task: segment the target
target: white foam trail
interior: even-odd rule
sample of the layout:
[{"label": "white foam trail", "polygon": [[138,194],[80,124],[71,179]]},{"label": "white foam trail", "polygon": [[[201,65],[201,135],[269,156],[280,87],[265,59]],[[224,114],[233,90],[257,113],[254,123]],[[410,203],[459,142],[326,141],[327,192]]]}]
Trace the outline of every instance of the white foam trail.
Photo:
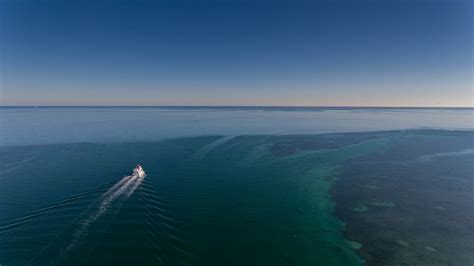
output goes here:
[{"label": "white foam trail", "polygon": [[144,175],[143,177],[139,177],[136,179],[136,183],[135,181],[131,186],[130,190],[127,192],[126,197],[126,198],[130,197],[142,182],[144,178]]},{"label": "white foam trail", "polygon": [[130,176],[125,176],[118,182],[103,194],[102,193],[101,198],[105,197],[110,194],[121,186],[128,180],[134,176],[132,175],[128,175]]},{"label": "white foam trail", "polygon": [[74,234],[73,239],[69,245],[66,249],[67,252],[74,248],[87,232],[90,225],[92,223],[102,216],[108,209],[113,201],[124,194],[124,199],[128,199],[142,182],[144,178],[137,175],[124,176],[119,182],[118,182],[103,194],[101,196],[102,200],[99,205],[98,209],[88,217],[82,221],[80,226]]}]

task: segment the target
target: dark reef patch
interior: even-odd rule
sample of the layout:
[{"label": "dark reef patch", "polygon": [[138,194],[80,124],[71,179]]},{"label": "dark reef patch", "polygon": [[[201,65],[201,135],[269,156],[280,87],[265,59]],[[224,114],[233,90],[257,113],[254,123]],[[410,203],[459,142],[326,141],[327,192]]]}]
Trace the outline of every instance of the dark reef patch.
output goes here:
[{"label": "dark reef patch", "polygon": [[474,258],[474,232],[472,225],[474,221],[474,155],[471,151],[474,147],[474,132],[423,130],[403,132],[400,138],[388,149],[362,157],[355,158],[345,162],[340,172],[339,179],[332,188],[331,194],[336,203],[336,215],[346,223],[346,238],[363,244],[358,252],[366,261],[367,265],[472,265]]}]

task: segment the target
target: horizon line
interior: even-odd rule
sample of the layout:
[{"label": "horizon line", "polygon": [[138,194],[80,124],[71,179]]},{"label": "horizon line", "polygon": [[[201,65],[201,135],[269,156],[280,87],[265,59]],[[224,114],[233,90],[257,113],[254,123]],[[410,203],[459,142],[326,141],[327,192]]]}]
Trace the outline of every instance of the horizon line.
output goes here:
[{"label": "horizon line", "polygon": [[155,108],[330,108],[381,108],[394,109],[398,108],[407,109],[474,109],[474,106],[374,106],[360,106],[356,105],[354,106],[346,105],[348,106],[340,105],[313,105],[315,106],[307,105],[0,105],[0,108],[16,107],[19,108],[37,108],[72,107],[70,108],[79,107],[132,107]]}]

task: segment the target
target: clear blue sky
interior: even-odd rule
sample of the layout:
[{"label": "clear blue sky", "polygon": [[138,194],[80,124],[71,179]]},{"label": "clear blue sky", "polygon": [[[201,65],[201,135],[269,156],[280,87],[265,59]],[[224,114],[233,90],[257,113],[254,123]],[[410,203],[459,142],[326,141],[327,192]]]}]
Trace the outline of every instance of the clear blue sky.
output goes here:
[{"label": "clear blue sky", "polygon": [[0,5],[1,105],[245,105],[444,106],[473,106],[473,1],[447,0],[380,0],[276,1],[266,0],[244,1],[219,0],[213,1],[57,1],[1,0]]}]

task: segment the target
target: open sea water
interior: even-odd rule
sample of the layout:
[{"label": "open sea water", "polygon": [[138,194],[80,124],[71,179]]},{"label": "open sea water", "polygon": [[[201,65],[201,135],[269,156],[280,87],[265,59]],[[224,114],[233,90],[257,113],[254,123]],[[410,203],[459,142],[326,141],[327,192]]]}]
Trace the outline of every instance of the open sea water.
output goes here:
[{"label": "open sea water", "polygon": [[[474,109],[462,109],[233,107],[1,107],[0,112],[0,265],[311,265],[449,265],[472,265],[474,261],[473,195],[474,169]],[[414,185],[419,188],[418,197],[393,192],[395,188],[413,192]],[[133,175],[131,170],[140,163],[146,172],[144,177]],[[412,230],[421,225],[430,227],[432,231]],[[448,213],[451,220],[436,219]]]}]

